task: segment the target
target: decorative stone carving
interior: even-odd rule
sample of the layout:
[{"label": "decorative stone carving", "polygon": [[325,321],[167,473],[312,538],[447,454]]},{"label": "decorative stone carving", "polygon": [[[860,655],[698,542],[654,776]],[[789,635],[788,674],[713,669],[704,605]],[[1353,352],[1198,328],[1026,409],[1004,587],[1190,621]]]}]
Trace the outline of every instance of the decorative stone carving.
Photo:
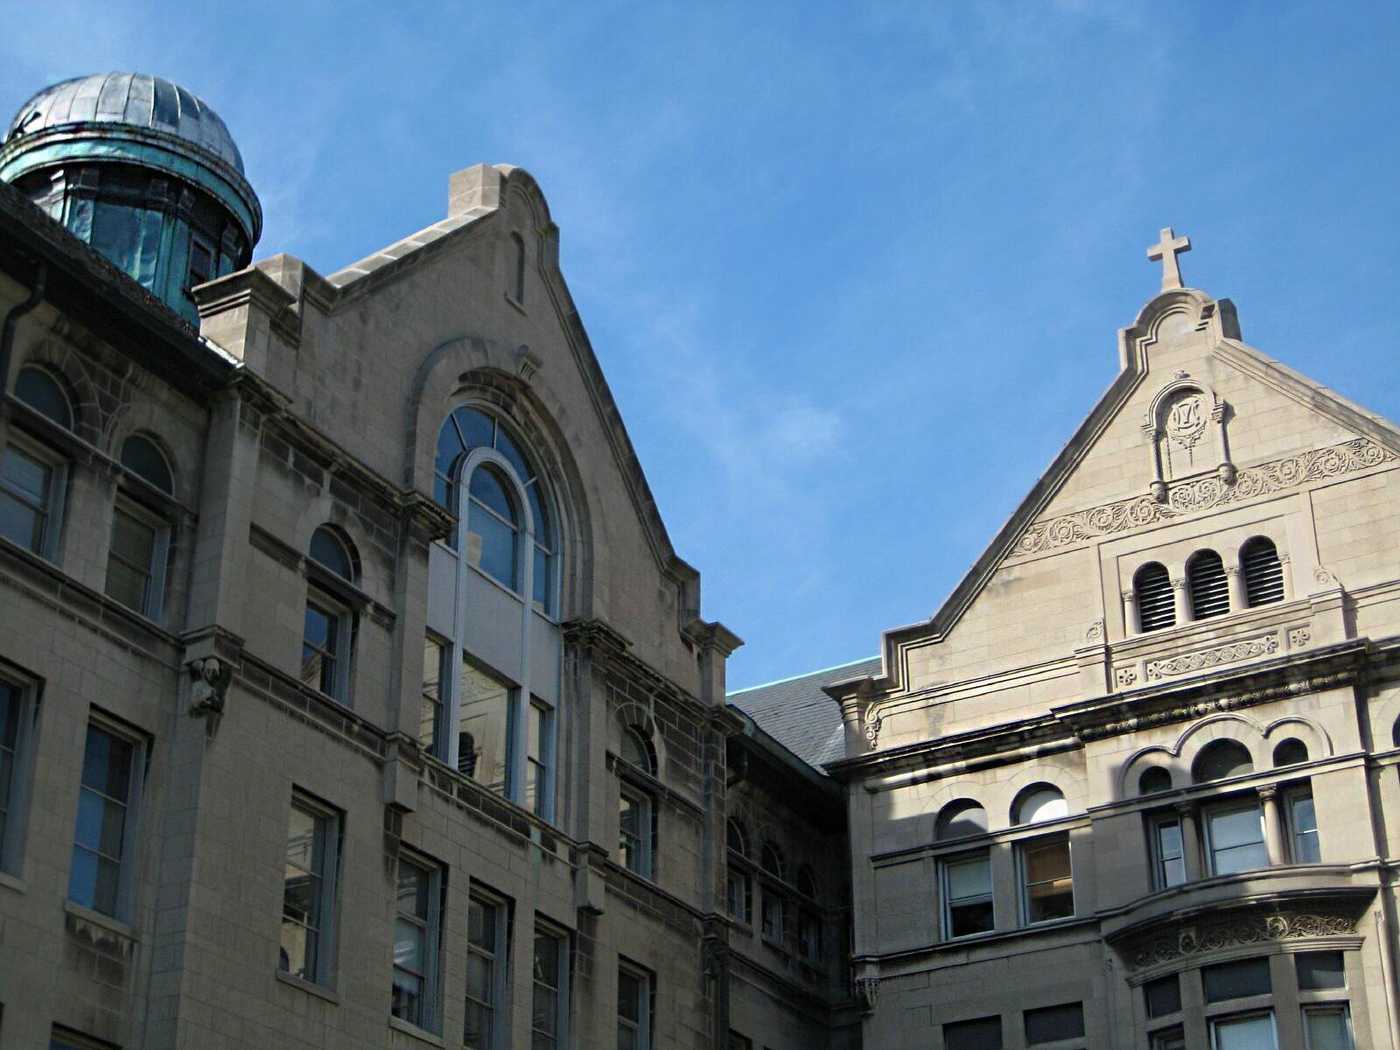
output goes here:
[{"label": "decorative stone carving", "polygon": [[1157,935],[1135,943],[1123,954],[1130,967],[1137,969],[1169,962],[1187,956],[1261,943],[1319,937],[1344,936],[1355,932],[1355,919],[1340,912],[1306,912],[1257,913],[1236,916],[1224,921],[1176,926]]},{"label": "decorative stone carving", "polygon": [[1137,670],[1133,667],[1130,666],[1126,667],[1120,667],[1115,670],[1115,681],[1119,689],[1127,688],[1136,684],[1137,678]]},{"label": "decorative stone carving", "polygon": [[1321,586],[1329,588],[1341,588],[1341,584],[1339,580],[1332,572],[1320,564],[1315,568],[1314,575],[1315,581]]},{"label": "decorative stone carving", "polygon": [[1310,642],[1311,638],[1310,628],[1306,626],[1301,626],[1290,629],[1288,637],[1290,649],[1295,649],[1304,647]]},{"label": "decorative stone carving", "polygon": [[233,669],[229,663],[211,656],[191,661],[187,666],[192,679],[190,695],[190,715],[196,717],[221,714],[224,709],[227,690],[232,678]]},{"label": "decorative stone carving", "polygon": [[882,725],[882,719],[877,715],[873,716],[868,711],[863,724],[863,734],[871,751],[878,750],[878,738]]},{"label": "decorative stone carving", "polygon": [[1273,654],[1279,650],[1279,637],[1275,632],[1253,638],[1240,640],[1214,647],[1147,662],[1146,675],[1149,680],[1157,680],[1247,659]]},{"label": "decorative stone carving", "polygon": [[878,976],[867,976],[857,976],[853,980],[855,998],[860,1003],[863,1014],[874,1014],[877,1004],[880,980]]},{"label": "decorative stone carving", "polygon": [[1147,496],[1139,496],[1033,523],[1016,542],[1007,560],[1084,544],[1099,538],[1250,500],[1308,483],[1368,469],[1400,458],[1368,439],[1358,438],[1344,443],[1239,470],[1233,486],[1225,483],[1217,476],[1191,479],[1167,486],[1164,503]]},{"label": "decorative stone carving", "polygon": [[1105,621],[1101,618],[1093,621],[1087,630],[1085,636],[1085,642],[1091,644],[1098,644],[1103,642],[1105,634]]}]

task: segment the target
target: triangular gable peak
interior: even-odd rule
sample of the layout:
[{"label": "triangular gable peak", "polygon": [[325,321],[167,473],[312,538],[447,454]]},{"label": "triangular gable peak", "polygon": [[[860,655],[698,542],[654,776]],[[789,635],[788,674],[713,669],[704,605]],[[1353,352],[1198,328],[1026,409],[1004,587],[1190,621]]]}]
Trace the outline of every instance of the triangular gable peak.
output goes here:
[{"label": "triangular gable peak", "polygon": [[[909,742],[913,724],[891,733],[891,718],[902,709],[927,708],[916,729],[925,739],[1026,717],[1092,693],[1143,685],[1145,662],[1121,668],[1103,658],[1085,675],[1085,652],[1131,640],[1135,627],[1130,569],[1160,547],[1170,554],[1193,537],[1220,537],[1217,546],[1238,545],[1241,530],[1276,536],[1300,595],[1338,586],[1311,534],[1311,505],[1297,501],[1321,485],[1391,469],[1400,457],[1400,429],[1243,343],[1234,305],[1195,289],[1174,287],[1154,297],[1117,337],[1121,372],[974,565],[930,620],[883,634],[883,672],[827,687],[846,715],[848,756]],[[1178,585],[1185,569],[1174,562],[1169,568]]]}]

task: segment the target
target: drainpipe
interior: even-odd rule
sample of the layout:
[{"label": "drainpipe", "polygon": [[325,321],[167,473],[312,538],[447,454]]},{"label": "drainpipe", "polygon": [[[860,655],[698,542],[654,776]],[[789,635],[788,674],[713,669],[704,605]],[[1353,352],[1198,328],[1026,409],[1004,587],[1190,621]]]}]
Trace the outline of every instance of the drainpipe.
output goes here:
[{"label": "drainpipe", "polygon": [[0,328],[0,396],[8,389],[8,380],[14,335],[19,320],[38,306],[42,302],[45,291],[47,272],[46,264],[40,261],[33,285],[26,299],[9,310]]}]

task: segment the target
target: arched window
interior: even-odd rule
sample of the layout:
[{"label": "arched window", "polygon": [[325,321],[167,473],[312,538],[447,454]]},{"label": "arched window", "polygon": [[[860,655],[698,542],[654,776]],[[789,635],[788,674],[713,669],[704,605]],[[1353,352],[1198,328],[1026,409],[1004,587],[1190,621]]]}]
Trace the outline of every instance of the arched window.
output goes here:
[{"label": "arched window", "polygon": [[1273,766],[1278,767],[1295,765],[1307,762],[1309,758],[1308,748],[1302,740],[1295,738],[1288,738],[1278,743],[1273,752]]},{"label": "arched window", "polygon": [[1228,613],[1229,609],[1228,583],[1220,555],[1212,550],[1201,550],[1192,555],[1187,564],[1187,574],[1193,620],[1201,620]]},{"label": "arched window", "polygon": [[624,731],[621,742],[621,757],[635,767],[654,777],[657,771],[654,746],[648,734],[639,727],[631,726]]},{"label": "arched window", "polygon": [[1022,792],[1013,806],[1012,823],[1016,825],[1024,825],[1044,822],[1060,818],[1068,815],[1068,807],[1061,790],[1049,784],[1032,785]]},{"label": "arched window", "polygon": [[784,857],[780,848],[770,841],[765,841],[762,846],[761,857],[761,866],[765,871],[779,879],[786,879],[786,870]]},{"label": "arched window", "polygon": [[164,454],[151,438],[140,435],[133,435],[124,440],[120,456],[120,463],[133,474],[167,495],[174,495],[173,473]]},{"label": "arched window", "polygon": [[[761,932],[764,939],[780,946],[784,944],[787,929],[786,924],[787,900],[786,895],[780,887],[764,881],[761,914]],[[760,865],[764,872],[773,879],[786,881],[785,860],[781,850],[772,841],[765,841],[761,848]]]},{"label": "arched window", "polygon": [[526,251],[524,240],[518,233],[512,231],[511,236],[512,262],[512,297],[519,305],[524,305],[525,301]]},{"label": "arched window", "polygon": [[1133,586],[1138,612],[1140,631],[1147,632],[1173,627],[1175,623],[1173,590],[1168,572],[1160,563],[1152,562],[1139,568],[1134,577]]},{"label": "arched window", "polygon": [[1192,778],[1194,783],[1204,783],[1253,773],[1253,761],[1250,752],[1239,742],[1227,739],[1220,739],[1207,744],[1196,757],[1192,767]]},{"label": "arched window", "polygon": [[1139,793],[1143,795],[1152,794],[1172,790],[1172,780],[1170,772],[1165,768],[1158,766],[1152,766],[1144,769],[1139,778]]},{"label": "arched window", "polygon": [[[106,595],[155,620],[160,615],[170,548],[171,525],[159,506],[153,507],[149,493],[129,484],[125,478],[114,503],[105,588]],[[129,473],[166,496],[173,496],[173,476],[166,458],[154,441],[141,435],[132,435],[125,440],[120,451],[120,461]]]},{"label": "arched window", "polygon": [[316,528],[309,545],[307,567],[308,582],[300,676],[303,683],[344,704],[350,703],[350,677],[355,629],[354,603],[357,599],[348,585],[354,585],[356,557],[346,541],[327,525]]},{"label": "arched window", "polygon": [[727,844],[729,849],[740,856],[748,856],[748,835],[740,822],[731,817],[727,822]]},{"label": "arched window", "polygon": [[[747,926],[752,924],[752,878],[747,867],[734,863],[732,857],[727,872],[726,899],[727,911],[731,918]],[[747,831],[737,819],[731,817],[727,822],[727,842],[730,853],[739,858],[747,858],[749,849],[749,839]]]},{"label": "arched window", "polygon": [[74,414],[71,401],[60,382],[45,370],[31,365],[21,369],[16,378],[14,393],[15,397],[65,429],[73,430]]},{"label": "arched window", "polygon": [[[513,494],[517,482],[528,503],[533,531],[531,559],[531,597],[538,610],[553,616],[558,575],[556,563],[557,541],[541,478],[519,444],[494,417],[468,405],[453,410],[440,430],[435,463],[434,500],[455,513],[459,513],[457,486],[464,459],[477,448],[494,449],[506,462],[476,468],[469,482],[468,555],[474,565],[511,589],[520,591],[523,557],[519,537],[524,528],[523,512]],[[454,536],[451,546],[459,546]]]},{"label": "arched window", "polygon": [[[56,560],[67,478],[67,462],[61,454],[21,432],[18,426],[11,426],[0,460],[0,536],[45,558]],[[16,398],[65,429],[72,429],[74,418],[71,402],[58,380],[41,368],[26,365],[17,375],[14,392]]]},{"label": "arched window", "polygon": [[654,877],[657,828],[655,802],[650,783],[645,779],[628,775],[627,765],[653,778],[657,772],[655,749],[649,735],[639,726],[628,726],[623,731],[620,743],[620,757],[626,765],[620,769],[619,800],[619,860],[628,869],[649,878]]},{"label": "arched window", "polygon": [[823,928],[820,915],[810,902],[817,900],[818,892],[815,876],[810,866],[804,865],[797,871],[796,886],[799,894],[806,899],[798,901],[798,943],[800,960],[809,966],[817,967],[821,965],[823,954]]},{"label": "arched window", "polygon": [[1254,537],[1245,543],[1241,551],[1240,557],[1244,579],[1247,603],[1251,607],[1283,601],[1284,597],[1283,567],[1274,543],[1266,537]]},{"label": "arched window", "polygon": [[985,833],[989,827],[985,810],[978,802],[968,799],[960,799],[945,804],[941,809],[935,822],[935,840],[940,841]]},{"label": "arched window", "polygon": [[818,897],[818,893],[815,875],[810,865],[803,864],[798,870],[795,884],[799,893],[814,900]]}]

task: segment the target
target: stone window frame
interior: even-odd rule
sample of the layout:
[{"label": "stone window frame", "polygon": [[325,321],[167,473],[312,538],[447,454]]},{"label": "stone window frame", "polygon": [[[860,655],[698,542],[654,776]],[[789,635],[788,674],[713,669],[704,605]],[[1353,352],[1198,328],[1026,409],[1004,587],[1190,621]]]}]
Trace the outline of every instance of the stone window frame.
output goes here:
[{"label": "stone window frame", "polygon": [[[618,970],[617,1018],[619,1033],[619,1047],[621,1043],[620,1036],[624,1025],[635,1033],[632,1046],[637,1050],[652,1050],[655,1023],[656,977],[650,970],[618,955]],[[639,988],[639,1018],[626,1018],[622,1013],[621,990],[621,979],[624,974],[637,981]]]},{"label": "stone window frame", "polygon": [[0,686],[9,687],[17,698],[16,733],[11,757],[5,822],[0,831],[0,879],[22,880],[33,783],[33,775],[37,743],[37,729],[41,700],[42,684],[40,680],[4,663],[0,663]]},{"label": "stone window frame", "polygon": [[[1052,923],[1072,921],[1078,917],[1078,901],[1074,888],[1074,853],[1071,836],[1068,830],[1018,840],[1015,844],[1015,859],[1020,925],[1025,928],[1047,925]],[[1056,842],[1063,842],[1069,859],[1070,873],[1071,913],[1067,916],[1057,916],[1036,920],[1031,920],[1029,869],[1026,856],[1029,850]]]},{"label": "stone window frame", "polygon": [[[658,800],[664,791],[657,777],[659,763],[653,736],[646,725],[635,722],[622,724],[618,753],[614,765],[618,780],[618,832],[619,850],[617,862],[623,869],[653,882],[658,880],[658,844],[660,836]],[[621,817],[624,801],[637,808],[639,829],[638,862],[635,866],[627,864],[625,852],[621,848]],[[641,765],[625,755],[625,744],[630,738],[646,765]]]},{"label": "stone window frame", "polygon": [[558,953],[559,970],[556,985],[553,990],[556,996],[554,1015],[555,1030],[552,1039],[535,1027],[534,1019],[539,1013],[536,1004],[537,990],[541,983],[534,975],[534,969],[532,965],[531,1014],[531,1040],[534,1047],[536,1038],[550,1041],[556,1049],[568,1047],[571,1041],[572,973],[572,934],[565,928],[536,913],[534,925],[534,934],[536,945],[540,939],[548,939],[555,942]]},{"label": "stone window frame", "polygon": [[[1237,875],[1250,871],[1260,871],[1271,867],[1268,856],[1268,837],[1263,804],[1256,791],[1251,790],[1242,793],[1234,792],[1201,801],[1198,820],[1202,854],[1202,879]],[[1216,848],[1212,831],[1213,818],[1232,813],[1238,813],[1251,810],[1258,816],[1259,836],[1257,844],[1264,852],[1264,862],[1262,866],[1251,867],[1221,874],[1217,867]]]},{"label": "stone window frame", "polygon": [[[345,707],[353,709],[354,670],[360,618],[372,600],[357,587],[359,560],[355,546],[341,530],[326,522],[313,529],[312,540],[323,531],[335,539],[347,559],[352,576],[344,577],[332,567],[324,565],[310,554],[311,539],[308,543],[308,552],[301,561],[306,584],[305,604],[308,610],[313,607],[327,617],[333,618],[336,639],[334,676],[330,692],[301,678],[307,687]],[[306,643],[303,629],[303,654]]]},{"label": "stone window frame", "polygon": [[[90,706],[85,725],[83,751],[79,759],[75,808],[69,854],[69,871],[70,885],[65,886],[65,900],[67,905],[130,925],[136,909],[137,876],[133,869],[139,864],[139,846],[144,813],[144,795],[152,744],[150,735],[101,709]],[[125,815],[118,869],[117,900],[112,914],[74,900],[70,897],[73,853],[82,847],[77,843],[77,826],[81,804],[82,770],[86,763],[86,733],[94,727],[106,734],[128,743],[132,747],[131,772],[124,801]]]},{"label": "stone window frame", "polygon": [[124,515],[152,530],[153,537],[150,561],[146,569],[148,579],[140,607],[127,605],[110,592],[110,577],[113,560],[118,558],[110,541],[107,559],[107,579],[104,585],[104,592],[110,598],[153,622],[160,622],[164,611],[168,564],[172,542],[173,527],[169,519],[132,498],[126,491],[119,489],[113,501],[113,520],[110,535],[114,540],[118,515]]},{"label": "stone window frame", "polygon": [[[751,838],[745,825],[736,817],[730,816],[726,821],[727,870],[726,881],[726,912],[732,920],[749,931],[753,929],[753,873],[755,866],[749,855]],[[737,884],[740,888],[742,913],[735,912],[732,888]],[[733,841],[737,837],[741,845],[736,848]],[[731,830],[737,832],[737,836],[731,834]]]},{"label": "stone window frame", "polygon": [[[288,812],[290,829],[290,814],[296,810],[312,817],[315,824],[315,833],[321,840],[323,870],[319,873],[320,891],[315,907],[319,921],[316,960],[311,975],[302,977],[282,968],[279,950],[278,976],[283,979],[334,990],[338,973],[338,926],[345,824],[343,811],[294,785],[290,797]],[[285,884],[284,880],[284,912],[285,916]]]},{"label": "stone window frame", "polygon": [[[464,988],[464,1017],[467,1005],[474,1002],[490,1013],[490,1029],[486,1039],[480,1044],[480,1050],[501,1050],[509,1044],[510,1018],[508,991],[511,985],[510,967],[512,948],[513,901],[472,880],[468,894],[468,918],[465,942],[468,978],[471,972],[471,958],[486,959],[491,968],[490,982],[484,999],[474,996],[469,986]],[[473,907],[491,909],[491,925],[496,947],[491,952],[472,941],[470,915]]]},{"label": "stone window frame", "polygon": [[[148,431],[131,432],[123,438],[114,461],[120,470],[113,506],[113,522],[110,536],[115,536],[116,514],[125,514],[154,531],[154,542],[147,573],[150,578],[141,608],[126,607],[154,622],[160,623],[164,614],[171,555],[174,546],[175,522],[182,514],[176,496],[176,476],[172,458],[162,441]],[[168,488],[126,463],[127,446],[134,441],[140,441],[150,446],[163,462],[169,483]],[[109,575],[112,561],[116,556],[109,543],[107,562]],[[121,601],[111,594],[104,584],[104,591],[114,600]]]},{"label": "stone window frame", "polygon": [[[1290,785],[1281,791],[1285,855],[1291,864],[1312,864],[1321,862],[1321,834],[1310,779]],[[1311,829],[1301,827],[1297,807],[1304,801],[1313,804]],[[1312,848],[1317,854],[1316,859],[1304,859],[1300,841],[1304,835],[1312,835]]]},{"label": "stone window frame", "polygon": [[428,915],[420,921],[416,915],[408,916],[398,910],[397,895],[395,901],[394,925],[403,918],[424,929],[424,968],[420,975],[423,991],[419,1020],[400,1017],[392,1011],[392,973],[400,967],[391,957],[391,997],[389,1021],[391,1027],[402,1027],[411,1032],[426,1032],[432,1035],[441,1035],[443,1012],[443,935],[447,895],[447,867],[433,858],[413,850],[402,848],[396,860],[395,883],[396,892],[402,866],[406,864],[427,875]]},{"label": "stone window frame", "polygon": [[[4,446],[0,451],[0,465],[11,448],[49,470],[49,488],[41,508],[45,521],[37,546],[17,543],[21,548],[54,565],[61,565],[61,538],[63,534],[68,500],[69,481],[72,470],[72,457],[25,430],[20,429],[12,424],[8,430]],[[4,479],[3,470],[0,470],[0,488],[12,499],[31,505],[28,499],[19,495]]]},{"label": "stone window frame", "polygon": [[[1186,857],[1188,847],[1185,839],[1186,829],[1180,813],[1172,809],[1151,811],[1146,814],[1148,824],[1149,852],[1152,868],[1152,888],[1155,893],[1186,884],[1189,880]],[[1175,827],[1178,841],[1179,854],[1174,857],[1168,855],[1163,841],[1163,831],[1169,827]],[[1170,862],[1180,863],[1181,877],[1173,882],[1167,867]]]},{"label": "stone window frame", "polygon": [[[987,845],[979,848],[941,855],[936,858],[940,904],[940,939],[944,941],[955,941],[973,937],[985,936],[996,931],[996,891],[992,868],[991,846]],[[952,912],[953,904],[949,887],[948,867],[979,858],[986,866],[987,873],[986,892],[975,898],[964,899],[963,904],[975,904],[985,902],[992,904],[992,929],[985,931],[975,931],[964,934],[953,934]]]},{"label": "stone window frame", "polygon": [[[759,926],[761,939],[767,944],[786,953],[789,929],[788,914],[789,893],[786,880],[786,858],[779,846],[770,839],[765,839],[761,845],[759,866],[761,895],[759,911]],[[770,923],[770,908],[774,921]],[[770,865],[770,856],[776,862]]]}]

